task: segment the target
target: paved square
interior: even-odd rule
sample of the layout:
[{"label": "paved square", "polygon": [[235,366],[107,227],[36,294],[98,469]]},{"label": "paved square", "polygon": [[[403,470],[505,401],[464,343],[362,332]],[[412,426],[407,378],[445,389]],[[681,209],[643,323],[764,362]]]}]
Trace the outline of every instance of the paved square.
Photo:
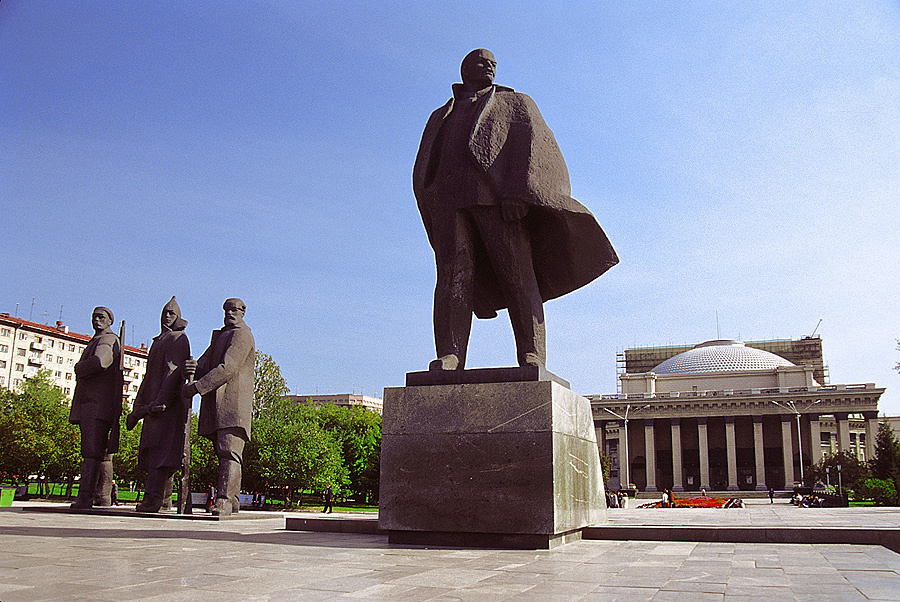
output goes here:
[{"label": "paved square", "polygon": [[[468,549],[389,545],[385,536],[284,531],[284,516],[276,513],[265,519],[214,522],[28,513],[13,508],[0,513],[0,602],[43,600],[248,601],[336,600],[463,601],[536,600],[556,601],[645,600],[900,600],[900,555],[880,546],[821,544],[757,544],[638,541],[581,541],[550,551]],[[752,503],[747,509],[686,511],[610,510],[610,517],[615,524],[716,524],[803,524],[899,526],[900,511],[893,509],[798,509],[783,503],[770,507]]]}]

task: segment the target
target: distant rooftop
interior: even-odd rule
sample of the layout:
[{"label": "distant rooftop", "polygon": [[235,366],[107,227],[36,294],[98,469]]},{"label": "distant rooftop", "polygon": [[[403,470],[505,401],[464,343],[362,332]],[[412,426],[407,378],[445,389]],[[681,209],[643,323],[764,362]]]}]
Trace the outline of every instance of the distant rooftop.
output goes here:
[{"label": "distant rooftop", "polygon": [[777,355],[763,350],[745,346],[742,342],[728,339],[703,342],[688,351],[683,352],[664,361],[652,370],[655,374],[683,374],[756,370],[767,370],[782,366],[793,366],[793,363]]}]

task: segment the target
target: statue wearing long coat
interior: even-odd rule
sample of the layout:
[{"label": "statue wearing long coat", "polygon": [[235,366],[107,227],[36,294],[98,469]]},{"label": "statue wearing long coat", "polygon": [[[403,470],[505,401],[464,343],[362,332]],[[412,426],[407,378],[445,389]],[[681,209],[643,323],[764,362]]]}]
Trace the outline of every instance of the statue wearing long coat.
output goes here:
[{"label": "statue wearing long coat", "polygon": [[[95,334],[86,346],[79,361],[75,364],[76,384],[70,411],[69,423],[82,425],[82,456],[100,459],[106,454],[118,452],[119,436],[119,420],[123,406],[123,390],[124,380],[120,365],[121,346],[118,338],[114,332],[108,328]],[[101,428],[87,423],[100,420],[104,424]],[[84,440],[86,432],[90,434],[91,441]]]},{"label": "statue wearing long coat", "polygon": [[255,342],[250,328],[242,321],[233,328],[227,327],[213,331],[210,346],[197,361],[196,387],[201,396],[198,434],[215,441],[216,430],[234,427],[243,430],[245,442],[250,439],[252,407],[254,392]]},{"label": "statue wearing long coat", "polygon": [[[558,297],[587,284],[618,263],[618,257],[604,232],[588,209],[571,197],[568,170],[554,137],[531,98],[508,87],[493,85],[483,100],[470,135],[468,146],[474,162],[486,176],[497,200],[511,199],[529,205],[529,211],[523,220],[531,238],[534,269],[543,302]],[[425,127],[413,170],[413,188],[430,242],[435,247],[436,231],[443,227],[437,194],[431,187],[442,124],[453,110],[455,99],[450,99],[447,104],[433,112]],[[507,305],[489,261],[477,261],[474,283],[474,314],[480,318],[490,318]]]},{"label": "statue wearing long coat", "polygon": [[[171,329],[166,328],[154,339],[149,351],[146,372],[135,400],[133,415],[137,417],[143,416],[138,462],[139,466],[143,470],[181,467],[184,455],[185,424],[188,418],[191,404],[189,399],[184,399],[181,393],[183,363],[190,355],[190,343],[184,331],[187,322],[182,319],[173,298],[164,309],[174,306],[179,317]],[[160,411],[151,411],[152,408],[165,408]]]}]

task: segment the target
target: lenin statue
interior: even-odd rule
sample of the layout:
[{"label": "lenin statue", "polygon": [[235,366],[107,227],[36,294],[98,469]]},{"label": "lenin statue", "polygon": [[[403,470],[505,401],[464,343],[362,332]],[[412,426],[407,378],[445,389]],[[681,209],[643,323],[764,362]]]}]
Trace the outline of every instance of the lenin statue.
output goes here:
[{"label": "lenin statue", "polygon": [[473,313],[480,318],[495,318],[499,309],[507,308],[515,337],[518,365],[545,366],[546,354],[543,302],[567,294],[600,276],[619,261],[613,247],[589,210],[571,197],[568,171],[554,137],[530,96],[493,83],[497,63],[489,50],[477,49],[466,55],[461,66],[462,84],[453,84],[453,97],[430,116],[422,137],[413,172],[414,193],[436,261],[437,273],[434,301],[434,331],[437,359],[430,363],[430,370],[464,369]]},{"label": "lenin statue", "polygon": [[187,377],[191,380],[196,375],[196,380],[184,385],[185,396],[189,399],[198,392],[201,396],[198,433],[212,441],[219,464],[216,498],[213,514],[224,516],[238,512],[242,470],[242,456],[245,443],[250,440],[252,406],[254,393],[255,343],[250,329],[243,321],[246,306],[240,299],[230,298],[224,302],[224,328],[213,331],[210,345],[198,360],[187,359],[184,364]]},{"label": "lenin statue", "polygon": [[184,331],[187,322],[181,318],[181,312],[174,296],[162,309],[160,334],[154,338],[148,355],[146,372],[135,400],[133,410],[127,417],[126,424],[129,429],[133,428],[139,420],[143,419],[138,459],[138,467],[146,472],[145,497],[136,507],[137,512],[157,513],[163,505],[167,482],[182,465],[184,454],[185,425],[190,413],[191,400],[182,397],[183,365],[190,355],[190,346],[188,338]]},{"label": "lenin statue", "polygon": [[122,412],[124,379],[121,367],[121,356],[122,350],[119,339],[110,328],[114,320],[112,312],[107,307],[95,307],[92,313],[92,325],[95,332],[75,366],[76,384],[70,411],[69,422],[80,426],[82,461],[78,495],[70,507],[82,509],[92,507],[102,464],[109,455],[118,451],[119,437],[119,418]]}]

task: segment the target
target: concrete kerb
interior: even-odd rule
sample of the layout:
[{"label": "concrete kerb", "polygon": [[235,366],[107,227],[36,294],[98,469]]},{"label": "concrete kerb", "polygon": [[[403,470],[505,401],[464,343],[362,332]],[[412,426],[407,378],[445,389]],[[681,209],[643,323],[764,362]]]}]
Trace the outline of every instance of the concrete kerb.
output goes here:
[{"label": "concrete kerb", "polygon": [[741,527],[729,526],[725,527],[703,526],[620,526],[593,526],[583,529],[582,538],[588,540],[645,541],[672,541],[716,543],[773,543],[796,544],[835,544],[880,545],[900,554],[900,529],[884,528],[806,527]]},{"label": "concrete kerb", "polygon": [[[589,540],[631,541],[671,541],[717,543],[847,544],[862,545],[879,545],[900,554],[900,527],[855,527],[807,525],[797,526],[768,525],[764,526],[666,525],[618,525],[593,525],[582,530],[582,539]],[[306,517],[286,517],[286,530],[322,532],[373,534],[387,534],[379,528],[377,516],[355,517]]]}]

